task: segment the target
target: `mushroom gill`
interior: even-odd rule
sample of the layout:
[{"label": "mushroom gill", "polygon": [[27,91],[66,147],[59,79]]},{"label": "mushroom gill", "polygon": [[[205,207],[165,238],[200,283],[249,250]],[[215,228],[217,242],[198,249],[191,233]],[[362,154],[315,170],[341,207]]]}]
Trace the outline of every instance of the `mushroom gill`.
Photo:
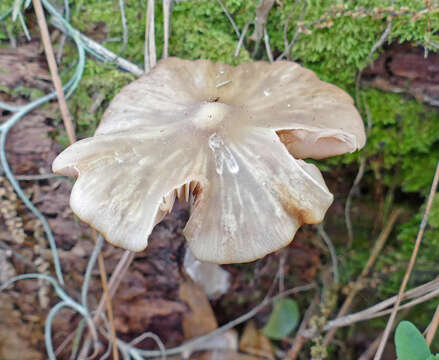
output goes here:
[{"label": "mushroom gill", "polygon": [[191,204],[195,204],[197,200],[197,196],[200,192],[201,187],[197,181],[192,180],[171,191],[164,195],[161,203],[159,209],[160,210],[157,214],[156,219],[156,223],[159,223],[163,218],[167,214],[171,212],[175,202],[175,200],[182,201],[191,202]]}]

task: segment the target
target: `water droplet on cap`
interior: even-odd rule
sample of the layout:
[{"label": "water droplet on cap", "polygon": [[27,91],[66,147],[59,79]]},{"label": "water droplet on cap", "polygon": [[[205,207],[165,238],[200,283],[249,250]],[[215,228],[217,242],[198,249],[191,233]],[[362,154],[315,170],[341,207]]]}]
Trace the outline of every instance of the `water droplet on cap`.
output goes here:
[{"label": "water droplet on cap", "polygon": [[223,140],[221,136],[214,132],[208,139],[208,144],[214,156],[216,169],[216,171],[220,176],[223,172],[225,162],[225,164],[230,173],[234,174],[239,171],[239,166],[233,154],[227,145],[225,145]]}]

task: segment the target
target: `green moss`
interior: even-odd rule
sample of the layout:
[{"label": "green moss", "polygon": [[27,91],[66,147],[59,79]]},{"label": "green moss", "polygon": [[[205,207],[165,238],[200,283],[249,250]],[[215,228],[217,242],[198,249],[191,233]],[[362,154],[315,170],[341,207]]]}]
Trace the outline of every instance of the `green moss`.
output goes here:
[{"label": "green moss", "polygon": [[[73,118],[77,126],[76,131],[79,138],[92,136],[105,109],[111,100],[122,87],[135,79],[134,75],[120,71],[113,65],[109,64],[105,64],[89,59],[86,64],[81,82],[78,88],[69,100],[68,104]],[[59,140],[63,145],[67,146],[69,142],[61,140],[66,140],[65,134],[61,132]],[[66,79],[70,74],[70,71],[63,74]]]},{"label": "green moss", "polygon": [[364,96],[370,110],[372,125],[364,153],[369,159],[371,167],[382,177],[378,180],[383,181],[390,186],[401,186],[404,191],[418,191],[425,193],[428,189],[432,179],[439,149],[439,120],[437,111],[401,95],[385,93],[377,90],[367,90]]}]

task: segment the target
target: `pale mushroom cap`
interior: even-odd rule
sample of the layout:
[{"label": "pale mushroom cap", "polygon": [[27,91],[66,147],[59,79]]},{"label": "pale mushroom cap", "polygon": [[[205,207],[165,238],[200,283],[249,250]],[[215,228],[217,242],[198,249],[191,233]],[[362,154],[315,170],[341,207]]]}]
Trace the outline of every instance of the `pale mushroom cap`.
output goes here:
[{"label": "pale mushroom cap", "polygon": [[76,214],[99,231],[113,244],[134,251],[143,250],[154,225],[171,209],[176,197],[187,197],[195,193],[193,211],[184,232],[194,255],[201,260],[218,263],[247,262],[261,257],[288,244],[302,223],[320,223],[333,198],[317,168],[298,159],[311,157],[317,159],[354,151],[365,144],[365,135],[363,123],[349,96],[337,87],[320,81],[312,72],[291,61],[269,64],[264,62],[248,63],[235,67],[203,60],[193,61],[170,58],[161,61],[151,72],[123,88],[110,104],[94,137],[79,141],[60,154],[53,163],[53,171],[61,174],[78,176],[69,203]]}]

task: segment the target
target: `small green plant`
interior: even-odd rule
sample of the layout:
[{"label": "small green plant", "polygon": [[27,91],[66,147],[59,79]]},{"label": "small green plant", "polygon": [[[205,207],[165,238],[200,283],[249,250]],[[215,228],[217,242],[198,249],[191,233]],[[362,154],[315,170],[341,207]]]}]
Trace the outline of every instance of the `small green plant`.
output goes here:
[{"label": "small green plant", "polygon": [[299,309],[297,304],[294,300],[290,299],[278,299],[275,303],[271,314],[267,323],[263,329],[264,334],[269,338],[275,340],[279,340],[283,338],[288,336],[297,326],[299,322],[300,316]]},{"label": "small green plant", "polygon": [[433,355],[430,350],[424,338],[421,333],[411,322],[407,321],[401,321],[398,326],[395,333],[395,341],[397,356],[398,360],[439,360],[439,354]]}]

